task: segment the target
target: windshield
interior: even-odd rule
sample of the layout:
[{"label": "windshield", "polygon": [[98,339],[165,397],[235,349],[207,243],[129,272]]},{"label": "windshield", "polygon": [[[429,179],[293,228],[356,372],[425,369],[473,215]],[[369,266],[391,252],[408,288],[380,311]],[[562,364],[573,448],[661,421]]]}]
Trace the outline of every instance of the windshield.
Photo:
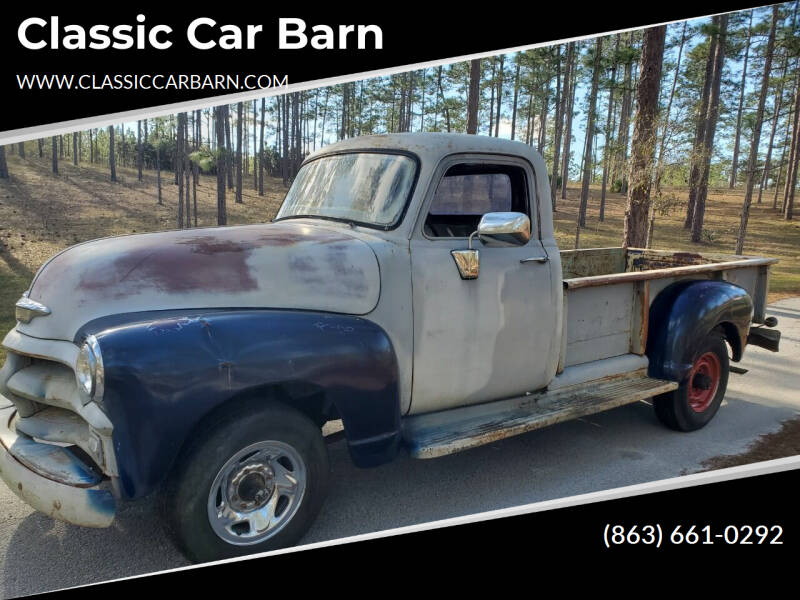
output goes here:
[{"label": "windshield", "polygon": [[385,227],[393,226],[402,213],[414,183],[416,166],[414,159],[404,155],[360,152],[327,156],[312,161],[301,168],[278,213],[276,219],[298,216],[318,216]]}]

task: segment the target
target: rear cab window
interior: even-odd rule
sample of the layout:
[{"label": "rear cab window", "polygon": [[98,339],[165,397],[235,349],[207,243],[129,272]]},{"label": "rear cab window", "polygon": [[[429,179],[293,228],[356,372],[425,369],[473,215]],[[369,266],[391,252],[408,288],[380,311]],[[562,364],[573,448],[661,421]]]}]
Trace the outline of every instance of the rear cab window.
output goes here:
[{"label": "rear cab window", "polygon": [[431,238],[465,238],[475,231],[482,216],[490,212],[520,212],[530,216],[526,176],[523,168],[515,165],[483,163],[460,163],[449,167],[438,184],[423,226],[424,234]]}]

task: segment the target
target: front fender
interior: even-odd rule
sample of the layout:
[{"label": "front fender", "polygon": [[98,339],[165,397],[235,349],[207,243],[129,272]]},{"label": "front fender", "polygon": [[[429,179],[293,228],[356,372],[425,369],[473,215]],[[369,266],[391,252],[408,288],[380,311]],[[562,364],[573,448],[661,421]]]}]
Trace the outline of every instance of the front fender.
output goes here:
[{"label": "front fender", "polygon": [[746,341],[753,313],[753,303],[746,290],[729,282],[716,280],[689,280],[676,282],[663,290],[652,302],[649,313],[649,329],[646,353],[649,359],[649,376],[657,378],[681,382],[688,375],[699,345],[714,328],[721,325],[733,350],[733,360],[740,360]]},{"label": "front fender", "polygon": [[161,312],[106,318],[88,324],[79,332],[78,337],[93,333],[100,344],[105,370],[105,391],[103,404],[114,426],[113,436],[123,495],[131,499],[149,493],[164,479],[186,439],[202,418],[233,398],[264,386],[289,384],[322,391],[341,416],[353,461],[360,466],[369,466],[393,459],[398,449],[400,423],[398,371],[394,350],[386,333],[374,322],[358,317],[315,312],[254,309],[250,310],[168,313]]}]

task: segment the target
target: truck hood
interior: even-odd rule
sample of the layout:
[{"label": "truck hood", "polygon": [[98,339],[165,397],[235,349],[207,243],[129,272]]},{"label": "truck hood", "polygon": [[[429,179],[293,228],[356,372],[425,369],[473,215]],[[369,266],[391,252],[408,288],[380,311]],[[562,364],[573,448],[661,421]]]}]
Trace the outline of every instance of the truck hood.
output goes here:
[{"label": "truck hood", "polygon": [[72,340],[80,327],[91,320],[108,315],[151,310],[255,307],[314,310],[364,315],[375,308],[380,294],[380,275],[376,256],[368,244],[336,227],[290,221],[276,223],[222,228],[194,229],[106,238],[73,246],[52,258],[40,269],[29,291],[29,297],[49,308],[52,313],[16,325],[19,331],[28,335],[52,339]]}]

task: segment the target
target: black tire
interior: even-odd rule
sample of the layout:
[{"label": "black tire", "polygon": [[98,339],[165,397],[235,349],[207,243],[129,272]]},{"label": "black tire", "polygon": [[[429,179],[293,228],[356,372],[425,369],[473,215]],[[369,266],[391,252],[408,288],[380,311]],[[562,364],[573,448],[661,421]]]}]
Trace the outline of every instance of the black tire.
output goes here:
[{"label": "black tire", "polygon": [[[327,451],[320,429],[305,415],[285,405],[270,402],[266,404],[245,406],[231,412],[197,434],[184,451],[161,492],[162,517],[168,531],[181,551],[193,562],[203,562],[271,550],[294,545],[306,532],[316,517],[327,494],[330,470]],[[211,488],[224,465],[249,445],[277,442],[290,446],[303,461],[305,486],[297,507],[277,532],[260,542],[238,545],[225,540],[212,528],[209,505]]]},{"label": "black tire", "polygon": [[[693,358],[693,370],[675,391],[654,397],[653,403],[657,417],[666,426],[674,430],[687,432],[697,430],[705,426],[714,416],[718,410],[726,391],[729,373],[729,363],[728,350],[723,333],[713,330],[704,340]],[[715,368],[719,369],[717,376],[713,377]]]}]

